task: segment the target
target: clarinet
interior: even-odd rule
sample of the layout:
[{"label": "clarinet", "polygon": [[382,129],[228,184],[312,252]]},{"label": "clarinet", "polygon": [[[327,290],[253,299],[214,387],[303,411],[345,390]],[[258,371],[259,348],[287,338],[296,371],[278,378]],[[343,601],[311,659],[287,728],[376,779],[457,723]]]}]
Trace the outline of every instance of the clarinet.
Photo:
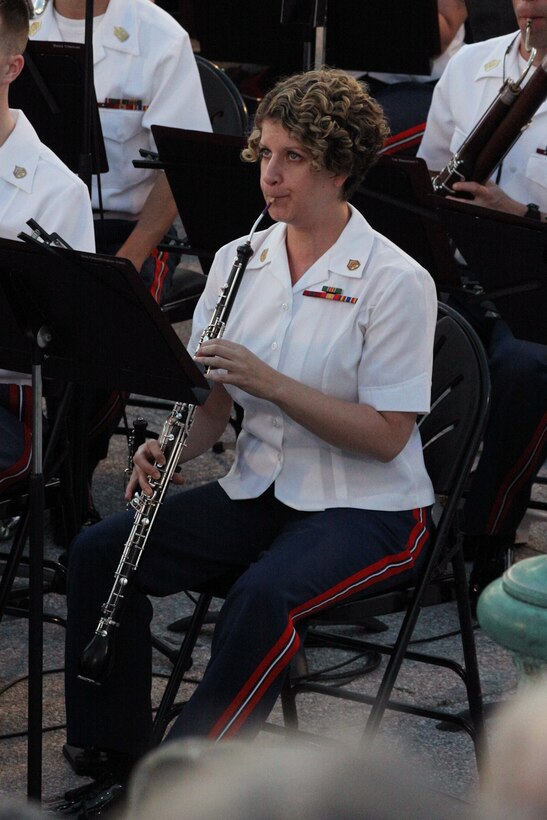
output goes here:
[{"label": "clarinet", "polygon": [[[159,479],[148,478],[152,493],[149,497],[142,491],[132,499],[131,505],[136,512],[133,525],[114,576],[114,583],[107,601],[101,607],[101,616],[94,634],[79,659],[79,679],[98,685],[107,677],[113,662],[115,637],[126,597],[143,553],[156,516],[172,477],[179,463],[183,450],[187,443],[197,407],[193,404],[176,402],[163,426],[158,443],[165,457],[165,464],[161,465],[156,462],[153,467],[161,474]],[[255,222],[245,243],[237,247],[236,256],[227,280],[221,290],[210,322],[201,335],[198,347],[208,340],[220,338],[223,333],[246,267],[253,253],[251,243],[256,229],[269,207],[269,202]]]},{"label": "clarinet", "polygon": [[451,195],[467,199],[467,195],[452,190],[453,182],[468,180],[484,183],[503,159],[537,110],[547,96],[547,56],[537,67],[528,84],[522,89],[522,84],[533,64],[537,51],[529,46],[531,21],[527,22],[525,37],[525,47],[531,53],[528,62],[518,80],[506,79],[497,96],[450,161],[432,180],[435,193],[442,195]]}]

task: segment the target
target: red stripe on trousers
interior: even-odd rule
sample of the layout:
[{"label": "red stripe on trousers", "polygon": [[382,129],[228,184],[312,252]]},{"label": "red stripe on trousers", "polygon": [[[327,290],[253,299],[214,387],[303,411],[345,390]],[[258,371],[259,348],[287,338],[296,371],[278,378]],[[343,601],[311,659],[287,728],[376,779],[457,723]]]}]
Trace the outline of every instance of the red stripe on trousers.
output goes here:
[{"label": "red stripe on trousers", "polygon": [[[393,556],[385,556],[380,560],[310,600],[291,610],[287,626],[281,636],[213,727],[208,737],[215,739],[222,735],[223,739],[233,736],[239,729],[271,683],[286,667],[300,646],[300,640],[294,629],[294,623],[305,616],[310,617],[310,609],[317,611],[328,606],[331,598],[337,595],[337,601],[352,595],[380,580],[384,581],[398,574],[408,567],[408,561],[401,562],[402,556],[412,555],[412,564],[419,555],[429,536],[425,523],[425,516],[422,509],[413,511],[416,520],[403,551]],[[250,699],[226,731],[225,728],[251,692],[257,686]],[[293,644],[287,652],[282,652],[284,646],[289,644],[292,638]],[[262,682],[256,686],[273,662],[274,664]],[[359,590],[354,587],[359,582]],[[279,655],[279,660],[274,662]],[[377,577],[381,572],[381,578]]]},{"label": "red stripe on trousers", "polygon": [[169,254],[166,252],[160,252],[156,247],[151,254],[155,260],[155,265],[152,284],[150,288],[150,293],[158,304],[160,305],[166,277],[168,272],[168,264]]}]

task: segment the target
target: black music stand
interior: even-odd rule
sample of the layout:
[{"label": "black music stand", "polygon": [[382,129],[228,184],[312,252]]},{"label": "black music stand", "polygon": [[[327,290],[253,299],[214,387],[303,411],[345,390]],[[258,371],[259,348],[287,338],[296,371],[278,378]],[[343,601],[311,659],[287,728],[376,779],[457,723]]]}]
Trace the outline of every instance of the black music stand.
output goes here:
[{"label": "black music stand", "polygon": [[484,291],[477,299],[491,301],[516,338],[547,345],[547,223],[523,218],[479,207],[467,201],[455,201],[432,195],[431,203],[444,227],[462,254],[472,274]]},{"label": "black music stand", "polygon": [[326,31],[326,64],[341,68],[368,71],[427,75],[431,74],[430,59],[440,52],[440,42],[437,0],[413,0],[409,2],[394,0],[340,0],[328,4]]},{"label": "black music stand", "polygon": [[41,795],[42,738],[43,603],[42,598],[44,479],[42,471],[42,379],[54,379],[146,394],[166,399],[202,404],[208,395],[208,384],[128,260],[83,253],[42,245],[0,240],[0,361],[2,367],[32,374],[33,392],[33,459],[30,483],[29,637],[28,738],[28,797],[38,799]]},{"label": "black music stand", "polygon": [[[85,46],[81,44],[57,42],[29,41],[25,55],[25,68],[10,87],[9,97],[11,107],[22,109],[37,132],[40,140],[52,150],[69,168],[86,182],[89,170],[85,134],[88,125],[83,103],[86,84]],[[94,113],[91,117],[91,173],[107,173],[108,166],[95,94],[93,84],[90,91],[92,99],[91,109]]]},{"label": "black music stand", "polygon": [[309,51],[305,45],[313,40],[313,28],[306,25],[285,25],[281,22],[282,4],[281,0],[265,3],[257,3],[253,0],[239,0],[236,6],[223,0],[200,0],[192,4],[194,33],[199,42],[201,55],[215,62],[223,62],[235,64],[248,64],[270,67],[270,79],[272,83],[279,77],[309,68],[306,56]]},{"label": "black music stand", "polygon": [[[245,144],[243,138],[154,125],[152,131],[159,155],[160,167],[164,168],[186,233],[189,246],[185,251],[198,256],[204,272],[208,274],[214,254],[220,247],[245,233],[255,221],[264,206],[264,201],[259,184],[259,172],[255,163],[247,163],[240,159],[240,153]],[[266,228],[272,222],[266,214],[263,224]]]},{"label": "black music stand", "polygon": [[351,198],[351,202],[359,209],[374,228],[390,239],[429,271],[441,291],[461,290],[461,283],[454,259],[454,249],[445,228],[439,221],[439,217],[431,207],[430,199],[433,189],[426,163],[421,158],[407,158],[383,156],[369,172],[363,183]]}]

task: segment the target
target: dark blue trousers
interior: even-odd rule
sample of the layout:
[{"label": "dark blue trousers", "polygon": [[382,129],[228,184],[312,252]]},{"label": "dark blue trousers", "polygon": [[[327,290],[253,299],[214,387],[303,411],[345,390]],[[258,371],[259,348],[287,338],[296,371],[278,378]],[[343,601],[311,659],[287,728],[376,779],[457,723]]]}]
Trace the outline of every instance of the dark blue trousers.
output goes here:
[{"label": "dark blue trousers", "polygon": [[250,734],[257,732],[277,699],[288,664],[298,649],[307,619],[318,611],[357,592],[387,588],[409,577],[425,554],[430,528],[430,510],[420,509],[401,512],[380,512],[342,508],[316,512],[300,512],[279,503],[271,488],[258,499],[231,501],[217,483],[169,496],[159,512],[141,560],[116,641],[116,659],[112,673],[100,688],[77,679],[77,660],[94,632],[103,602],[107,600],[124,541],[132,524],[133,513],[124,513],[98,523],[80,534],[71,547],[67,590],[66,695],[68,743],[80,746],[93,746],[138,755],[148,749],[151,727],[151,652],[149,628],[152,611],[147,595],[166,596],[233,573],[240,574],[225,600],[215,630],[210,661],[203,678],[172,729],[171,736],[202,735],[215,739],[228,738],[243,730]]},{"label": "dark blue trousers", "polygon": [[492,396],[490,414],[484,439],[482,454],[464,507],[462,526],[467,533],[504,536],[512,540],[528,505],[534,479],[547,457],[547,346],[516,339],[506,324],[498,319],[490,322],[490,332],[486,340],[492,384]]}]

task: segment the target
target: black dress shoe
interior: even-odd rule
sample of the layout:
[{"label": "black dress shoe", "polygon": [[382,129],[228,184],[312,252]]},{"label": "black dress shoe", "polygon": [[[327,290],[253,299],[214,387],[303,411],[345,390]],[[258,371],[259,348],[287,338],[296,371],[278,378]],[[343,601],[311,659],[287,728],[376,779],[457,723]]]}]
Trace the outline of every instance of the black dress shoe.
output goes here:
[{"label": "black dress shoe", "polygon": [[76,775],[89,777],[96,779],[107,773],[122,771],[124,768],[129,770],[134,760],[128,756],[108,750],[104,750],[93,746],[87,747],[79,747],[65,743],[62,750],[64,756],[68,761]]},{"label": "black dress shoe", "polygon": [[101,817],[106,818],[113,817],[122,807],[125,794],[125,785],[119,782],[119,779],[110,774],[106,774],[97,780],[80,787],[67,791],[64,795],[50,800],[45,810],[47,814],[57,814],[73,816],[79,818]]},{"label": "black dress shoe", "polygon": [[493,581],[500,577],[511,563],[514,544],[514,539],[500,536],[488,536],[484,535],[479,537],[480,541],[477,546],[476,555],[469,581],[469,596],[473,614],[475,614],[477,601],[483,590]]}]

